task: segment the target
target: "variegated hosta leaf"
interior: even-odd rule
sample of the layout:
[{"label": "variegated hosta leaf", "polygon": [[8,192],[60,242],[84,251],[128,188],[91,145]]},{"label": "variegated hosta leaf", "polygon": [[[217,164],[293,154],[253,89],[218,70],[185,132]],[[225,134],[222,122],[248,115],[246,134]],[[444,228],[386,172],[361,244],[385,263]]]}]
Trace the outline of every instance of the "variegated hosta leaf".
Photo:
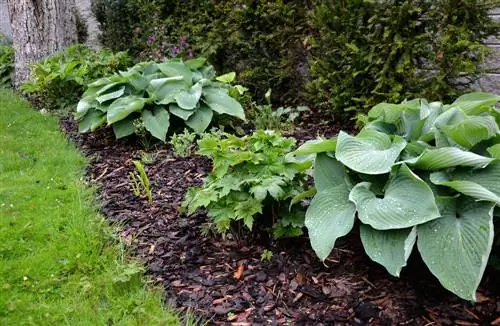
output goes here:
[{"label": "variegated hosta leaf", "polygon": [[169,118],[169,114],[167,110],[163,107],[159,106],[160,107],[155,107],[152,111],[148,110],[142,111],[142,117],[144,124],[145,128],[150,132],[152,136],[163,141],[164,141],[170,125]]},{"label": "variegated hosta leaf", "polygon": [[431,181],[435,184],[449,187],[454,189],[459,192],[479,200],[483,200],[493,202],[500,206],[500,162],[496,161],[481,169],[470,169],[460,168],[448,173],[442,172],[438,172],[431,174]]},{"label": "variegated hosta leaf", "polygon": [[439,210],[436,205],[433,193],[430,187],[410,170],[407,166],[403,164],[399,167],[394,167],[393,169],[383,198],[377,198],[376,194],[370,189],[371,184],[368,182],[362,182],[356,185],[351,191],[349,195],[349,199],[356,204],[359,219],[364,223],[370,225],[374,228],[379,230],[400,229],[410,227],[427,222],[440,216]]},{"label": "variegated hosta leaf", "polygon": [[477,168],[483,168],[493,161],[494,159],[463,150],[453,147],[441,147],[443,148],[425,149],[422,154],[415,158],[405,160],[403,162],[414,166],[419,169],[434,171],[459,166],[465,166]]},{"label": "variegated hosta leaf", "polygon": [[383,174],[389,172],[402,151],[406,147],[406,142],[402,137],[395,135],[392,142],[390,136],[384,133],[371,129],[364,129],[355,137],[349,135],[341,131],[338,136],[336,150],[336,158],[346,166],[355,171],[367,174]]},{"label": "variegated hosta leaf", "polygon": [[459,198],[441,197],[437,200],[442,217],[421,225],[417,226],[418,239],[417,243],[419,251],[426,265],[444,287],[465,300],[476,300],[476,290],[481,280],[492,246],[494,236],[493,217],[494,204],[486,202],[477,202],[470,198],[459,197]]},{"label": "variegated hosta leaf", "polygon": [[384,266],[389,273],[394,276],[399,277],[402,268],[404,267],[413,249],[417,236],[416,227],[396,230],[377,230],[369,226],[370,225],[361,224],[360,229],[360,235],[363,246],[368,256],[374,261]]},{"label": "variegated hosta leaf", "polygon": [[349,190],[348,185],[344,182],[338,183],[334,181],[322,180],[324,178],[329,178],[333,180],[347,180],[347,175],[345,175],[345,170],[341,163],[325,154],[322,153],[317,155],[315,163],[315,183],[318,190],[311,202],[306,214],[305,221],[312,247],[319,258],[323,261],[327,258],[334,246],[337,239],[349,233],[354,224],[356,210],[354,204],[350,202],[348,198]]},{"label": "variegated hosta leaf", "polygon": [[226,91],[222,89],[210,88],[203,88],[203,97],[207,105],[214,111],[220,114],[226,114],[237,117],[245,121],[245,116],[243,108],[240,103],[233,98],[228,95]]}]

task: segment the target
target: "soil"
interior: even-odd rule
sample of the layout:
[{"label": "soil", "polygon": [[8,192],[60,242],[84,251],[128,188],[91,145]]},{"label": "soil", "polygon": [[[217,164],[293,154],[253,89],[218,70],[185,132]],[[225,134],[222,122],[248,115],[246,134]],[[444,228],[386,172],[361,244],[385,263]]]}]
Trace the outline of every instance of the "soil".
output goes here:
[{"label": "soil", "polygon": [[[87,175],[89,183],[98,186],[102,211],[111,223],[118,222],[120,226],[120,238],[131,247],[133,255],[145,263],[151,278],[165,287],[165,302],[174,307],[191,311],[212,325],[490,325],[500,325],[500,284],[497,271],[487,268],[478,292],[478,302],[474,304],[462,300],[442,288],[438,281],[432,276],[418,256],[414,254],[399,279],[392,277],[379,265],[371,261],[365,254],[356,232],[338,241],[333,252],[324,265],[317,259],[306,237],[276,241],[270,240],[242,239],[237,233],[229,234],[225,239],[206,231],[207,217],[201,212],[189,217],[180,213],[178,209],[188,187],[201,185],[204,177],[211,169],[209,160],[194,155],[186,158],[174,158],[169,147],[164,145],[148,152],[152,162],[145,167],[154,189],[152,205],[144,197],[134,197],[129,187],[128,173],[133,170],[132,160],[140,158],[142,146],[134,141],[115,140],[109,129],[92,134],[78,134],[75,122],[70,119],[62,119],[61,127],[90,160]],[[292,134],[302,141],[321,135],[331,136],[339,132],[336,124],[321,124],[318,117],[303,120]],[[264,249],[273,252],[270,260],[260,260]]]}]

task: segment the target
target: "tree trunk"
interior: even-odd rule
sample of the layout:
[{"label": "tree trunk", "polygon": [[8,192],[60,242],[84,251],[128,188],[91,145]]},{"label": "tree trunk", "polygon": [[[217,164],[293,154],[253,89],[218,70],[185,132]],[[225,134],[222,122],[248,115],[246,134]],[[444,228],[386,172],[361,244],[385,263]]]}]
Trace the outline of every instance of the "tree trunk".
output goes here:
[{"label": "tree trunk", "polygon": [[12,36],[15,52],[15,73],[14,84],[17,89],[29,76],[29,65],[48,55],[63,49],[77,40],[75,10],[75,4],[74,0],[8,0],[8,6],[12,30]]}]

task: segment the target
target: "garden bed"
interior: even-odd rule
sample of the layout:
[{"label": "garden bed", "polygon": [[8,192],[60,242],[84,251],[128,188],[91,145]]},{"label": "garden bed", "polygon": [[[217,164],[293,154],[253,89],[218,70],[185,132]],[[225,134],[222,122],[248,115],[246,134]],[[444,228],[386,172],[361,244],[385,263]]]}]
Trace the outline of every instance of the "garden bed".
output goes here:
[{"label": "garden bed", "polygon": [[[365,255],[358,235],[354,233],[336,242],[336,247],[324,266],[315,255],[306,237],[275,241],[254,233],[251,239],[242,239],[237,229],[225,239],[213,234],[203,235],[202,231],[207,219],[201,212],[189,217],[179,213],[178,209],[188,187],[201,185],[203,178],[210,170],[210,163],[207,159],[196,156],[185,158],[174,158],[167,144],[149,152],[154,161],[145,167],[153,186],[153,204],[148,204],[146,199],[135,197],[129,189],[128,173],[133,170],[132,160],[140,158],[141,145],[114,139],[113,134],[102,130],[94,134],[78,134],[75,122],[63,119],[62,128],[91,160],[87,176],[90,184],[98,184],[103,213],[112,221],[121,224],[120,238],[132,248],[135,256],[145,262],[153,279],[164,285],[166,302],[172,306],[191,310],[214,324],[255,325],[282,324],[305,325],[350,325],[354,324],[389,325],[500,325],[500,285],[493,271],[487,269],[478,292],[478,303],[473,305],[444,290],[415,253],[410,260],[410,267],[404,270],[400,279],[389,276],[383,267],[373,262]],[[292,134],[300,140],[314,138],[316,134],[335,135],[338,131],[335,125],[323,125],[304,119]],[[263,250],[270,250],[273,254],[269,260],[260,260]]]}]

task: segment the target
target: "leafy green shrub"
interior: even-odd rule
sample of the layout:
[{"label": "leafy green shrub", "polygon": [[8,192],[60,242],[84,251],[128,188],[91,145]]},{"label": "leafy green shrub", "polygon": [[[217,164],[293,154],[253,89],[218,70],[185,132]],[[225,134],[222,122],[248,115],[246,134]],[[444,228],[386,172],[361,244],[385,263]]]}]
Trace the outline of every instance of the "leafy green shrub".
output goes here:
[{"label": "leafy green shrub", "polygon": [[[5,87],[12,87],[13,76],[14,70],[14,50],[12,46],[6,44],[4,45],[0,45],[0,88]],[[0,37],[0,42],[2,40]]]},{"label": "leafy green shrub", "polygon": [[468,89],[482,71],[480,64],[488,52],[488,47],[482,44],[486,37],[500,33],[500,24],[489,17],[489,10],[499,5],[493,1],[483,0],[457,1],[453,0],[390,0],[382,1],[350,0],[346,1],[325,1],[315,7],[310,18],[314,31],[311,41],[311,80],[307,92],[314,103],[333,107],[341,115],[344,109],[364,113],[372,106],[382,101],[397,103],[408,98],[422,97],[449,101]]},{"label": "leafy green shrub", "polygon": [[[237,96],[239,89],[228,84],[234,77],[232,73],[217,77],[215,71],[211,65],[207,65],[204,57],[185,61],[166,61],[161,63],[147,62],[140,63],[126,71],[102,78],[90,84],[78,104],[76,117],[79,122],[79,132],[93,131],[105,123],[113,126],[114,135],[118,138],[125,137],[134,133],[146,131],[156,138],[164,141],[170,126],[180,127],[180,122],[197,132],[202,132],[210,125],[214,113],[230,115],[245,120],[245,115],[242,106],[230,95]],[[171,117],[176,117],[178,121],[171,122]]]},{"label": "leafy green shrub", "polygon": [[32,79],[21,86],[21,90],[26,93],[36,95],[39,108],[45,109],[62,109],[77,103],[85,88],[88,83],[93,80],[125,68],[130,65],[131,59],[125,52],[113,53],[107,50],[97,51],[82,45],[76,45],[66,49],[62,52],[42,60],[32,66]]},{"label": "leafy green shrub", "polygon": [[172,146],[173,152],[174,157],[188,157],[191,153],[191,149],[193,145],[197,135],[196,133],[190,132],[186,129],[184,129],[183,133],[178,133],[180,134],[174,133],[169,141]]},{"label": "leafy green shrub", "polygon": [[202,188],[189,188],[183,206],[191,213],[200,208],[206,208],[208,215],[213,219],[218,231],[224,234],[229,230],[232,221],[241,221],[250,231],[255,225],[260,228],[272,226],[273,237],[296,236],[302,234],[304,214],[298,207],[289,208],[291,199],[301,192],[306,184],[306,176],[305,171],[311,166],[311,162],[300,163],[293,160],[289,160],[286,155],[290,152],[295,142],[294,138],[285,138],[272,131],[265,131],[259,130],[249,136],[245,136],[240,138],[229,134],[207,134],[198,141],[199,149],[198,154],[209,157],[213,163],[213,171],[209,174]]},{"label": "leafy green shrub", "polygon": [[356,137],[341,132],[336,139],[306,143],[295,154],[317,153],[314,171],[316,193],[306,214],[305,221],[313,248],[320,259],[324,260],[330,253],[338,237],[348,234],[352,229],[357,215],[360,222],[360,235],[365,251],[371,259],[383,265],[391,275],[398,276],[416,244],[424,262],[445,288],[468,300],[475,300],[475,292],[485,268],[494,238],[493,213],[495,205],[500,205],[500,111],[492,105],[500,100],[500,96],[483,93],[471,93],[460,97],[450,105],[422,100],[414,100],[397,104],[379,103],[368,112],[368,123]]}]

